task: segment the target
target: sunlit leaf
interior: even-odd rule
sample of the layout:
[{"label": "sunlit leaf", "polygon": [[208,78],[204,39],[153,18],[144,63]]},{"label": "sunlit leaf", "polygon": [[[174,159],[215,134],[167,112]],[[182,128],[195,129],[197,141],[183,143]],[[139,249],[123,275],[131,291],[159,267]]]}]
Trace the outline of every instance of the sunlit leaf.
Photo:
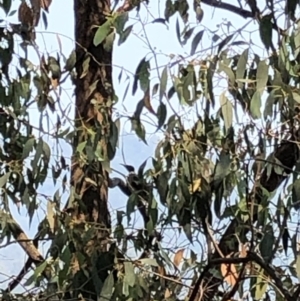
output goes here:
[{"label": "sunlit leaf", "polygon": [[238,87],[242,89],[243,83],[239,80],[244,79],[245,75],[246,66],[247,66],[248,57],[249,49],[247,48],[248,49],[244,50],[239,59],[237,64],[236,77],[238,83]]},{"label": "sunlit leaf", "polygon": [[231,103],[227,97],[226,98],[225,93],[222,93],[220,97],[220,103],[222,114],[224,121],[226,132],[232,126],[233,114],[233,108]]},{"label": "sunlit leaf", "polygon": [[99,27],[96,32],[93,41],[94,45],[97,46],[102,43],[109,33],[110,33],[112,24],[112,20],[110,19],[108,19],[103,25],[99,26]]},{"label": "sunlit leaf", "polygon": [[264,90],[266,89],[266,85],[268,80],[268,75],[269,65],[267,65],[265,61],[260,61],[258,65],[256,76],[256,78],[257,84],[256,82],[257,91],[262,95]]},{"label": "sunlit leaf", "polygon": [[134,272],[134,268],[132,263],[130,262],[124,262],[125,273],[125,277],[124,280],[129,286],[133,287],[135,285],[136,281],[136,276]]},{"label": "sunlit leaf", "polygon": [[250,106],[250,110],[251,116],[255,119],[257,119],[261,117],[261,95],[259,91],[256,91],[253,96],[251,100]]},{"label": "sunlit leaf", "polygon": [[159,101],[161,102],[163,97],[166,90],[168,78],[168,67],[166,66],[163,70],[161,77],[160,84],[160,88]]},{"label": "sunlit leaf", "polygon": [[178,267],[179,267],[180,264],[183,258],[184,252],[186,250],[182,249],[179,249],[175,254],[173,261],[175,266]]}]

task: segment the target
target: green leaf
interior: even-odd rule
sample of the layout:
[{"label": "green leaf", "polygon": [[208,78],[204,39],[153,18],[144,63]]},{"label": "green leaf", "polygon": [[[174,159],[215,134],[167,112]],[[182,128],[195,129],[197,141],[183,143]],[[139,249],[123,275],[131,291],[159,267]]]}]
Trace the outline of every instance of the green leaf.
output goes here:
[{"label": "green leaf", "polygon": [[32,284],[33,282],[37,280],[37,279],[42,273],[44,271],[48,264],[49,263],[45,260],[43,263],[36,267],[35,271],[34,269],[34,274],[25,282],[24,286],[28,286]]},{"label": "green leaf", "polygon": [[0,188],[3,188],[6,184],[11,174],[11,172],[9,172],[5,173],[1,178],[0,176]]},{"label": "green leaf", "polygon": [[295,209],[298,210],[300,207],[300,179],[298,179],[294,181],[292,188],[292,200],[294,204]]},{"label": "green leaf", "polygon": [[273,247],[275,240],[275,239],[272,226],[267,225],[263,232],[264,235],[260,244],[259,247],[261,254],[264,259],[269,260],[272,255],[273,251]]},{"label": "green leaf", "polygon": [[73,50],[70,55],[66,61],[65,69],[66,71],[70,71],[74,68],[76,61],[76,52]]},{"label": "green leaf", "polygon": [[102,43],[109,33],[110,33],[112,24],[112,19],[108,19],[105,23],[100,26],[99,27],[96,32],[93,40],[93,44],[96,46],[97,46]]},{"label": "green leaf", "polygon": [[269,94],[266,101],[264,112],[264,117],[265,121],[268,117],[272,118],[273,110],[273,106],[275,103],[276,99],[275,97],[276,91],[274,88]]},{"label": "green leaf", "polygon": [[167,109],[165,104],[164,103],[160,103],[160,104],[157,111],[158,123],[158,129],[160,129],[164,124],[166,119],[167,113]]},{"label": "green leaf", "polygon": [[161,102],[163,97],[166,90],[168,77],[168,67],[166,66],[163,70],[161,77],[160,84],[160,90],[159,101]]},{"label": "green leaf", "polygon": [[228,76],[229,80],[229,85],[230,87],[234,87],[235,80],[235,76],[234,73],[231,68],[226,65],[225,64],[221,62],[219,65],[219,72],[223,71]]},{"label": "green leaf", "polygon": [[129,36],[132,30],[133,26],[134,25],[131,25],[127,27],[120,35],[120,36],[118,43],[118,47],[119,46],[126,41]]},{"label": "green leaf", "polygon": [[266,86],[268,79],[269,64],[268,66],[265,61],[260,61],[258,65],[256,76],[256,88],[259,93],[260,91],[260,94],[261,96],[266,88]]},{"label": "green leaf", "polygon": [[260,112],[261,104],[261,95],[259,91],[256,91],[253,96],[251,100],[250,106],[250,110],[251,116],[255,119],[257,119],[261,117],[261,110]]},{"label": "green leaf", "polygon": [[231,161],[230,155],[223,151],[222,151],[220,155],[215,168],[214,177],[214,181],[217,181],[222,180],[230,173],[230,169]]},{"label": "green leaf", "polygon": [[103,44],[103,47],[105,51],[110,52],[112,50],[115,39],[115,32],[111,31],[113,32],[111,32],[107,35],[105,40]]},{"label": "green leaf", "polygon": [[44,155],[49,162],[50,160],[51,154],[51,150],[49,146],[46,142],[43,141],[43,151]]},{"label": "green leaf", "polygon": [[152,90],[152,97],[155,96],[158,91],[159,85],[157,82],[153,87]]},{"label": "green leaf", "polygon": [[129,225],[131,218],[131,214],[135,211],[135,207],[138,203],[138,197],[136,193],[132,193],[129,198],[127,202],[126,215],[127,215],[128,223]]},{"label": "green leaf", "polygon": [[232,34],[228,36],[223,40],[219,43],[219,45],[217,53],[220,54],[221,51],[226,44],[229,43],[232,38],[233,38],[234,34]]},{"label": "green leaf", "polygon": [[296,263],[296,271],[299,282],[300,280],[300,254],[297,254]]},{"label": "green leaf", "polygon": [[244,79],[245,73],[246,68],[248,59],[249,51],[248,47],[241,55],[238,61],[237,65],[236,74],[236,78],[238,85],[239,88],[241,88],[243,87],[243,83],[238,80]]},{"label": "green leaf", "polygon": [[264,271],[261,267],[258,273],[260,273],[259,274],[256,279],[255,292],[255,300],[263,300],[263,297],[268,287],[268,284],[266,280],[265,281],[266,277],[264,274]]},{"label": "green leaf", "polygon": [[143,258],[139,260],[142,264],[147,265],[148,265],[152,266],[157,267],[159,266],[156,259],[154,258]]},{"label": "green leaf", "polygon": [[130,262],[124,262],[125,273],[124,282],[126,282],[129,286],[133,287],[135,285],[136,281],[136,276],[134,272],[134,268],[132,263]]},{"label": "green leaf", "polygon": [[[297,57],[300,51],[300,30],[299,23],[298,21],[298,25],[294,33],[294,44],[295,42],[294,56]],[[297,1],[299,0],[295,0],[293,1]]]},{"label": "green leaf", "polygon": [[113,292],[114,284],[114,277],[112,271],[105,280],[99,297],[98,300],[99,301],[105,301],[110,300]]},{"label": "green leaf", "polygon": [[191,28],[184,33],[182,44],[185,45],[189,39],[192,35],[195,28],[196,27],[193,27]]},{"label": "green leaf", "polygon": [[35,138],[32,138],[28,139],[24,146],[22,155],[22,159],[24,159],[28,157],[31,151],[33,151],[34,146],[35,142]]},{"label": "green leaf", "polygon": [[176,35],[178,40],[181,45],[182,45],[181,39],[180,37],[181,35],[180,34],[180,30],[179,21],[177,17],[176,24]]},{"label": "green leaf", "polygon": [[202,38],[204,33],[204,30],[203,30],[199,32],[198,32],[194,38],[192,42],[190,55],[194,55],[198,46],[198,45]]},{"label": "green leaf", "polygon": [[124,27],[126,23],[128,20],[128,12],[123,12],[119,14],[118,14],[115,19],[114,18],[113,24],[116,29],[116,32],[121,35],[124,29]]},{"label": "green leaf", "polygon": [[150,81],[149,79],[150,75],[149,68],[150,70],[150,65],[149,61],[146,60],[146,58],[143,58],[138,65],[135,73],[133,87],[132,93],[134,96],[136,92],[138,87],[138,81],[140,84],[140,86],[143,92],[145,92],[148,90]]},{"label": "green leaf", "polygon": [[269,14],[264,16],[263,16],[261,20],[259,28],[260,34],[261,39],[267,50],[269,50],[270,47],[272,43],[272,13]]},{"label": "green leaf", "polygon": [[6,16],[9,12],[11,8],[12,0],[3,0],[2,2],[2,6],[6,14]]},{"label": "green leaf", "polygon": [[225,93],[222,93],[220,97],[220,103],[222,114],[224,121],[226,132],[232,126],[233,114],[233,108],[231,103],[227,97],[226,98]]},{"label": "green leaf", "polygon": [[82,153],[82,152],[86,146],[87,142],[88,141],[84,141],[80,143],[77,147],[76,151],[80,153]]}]

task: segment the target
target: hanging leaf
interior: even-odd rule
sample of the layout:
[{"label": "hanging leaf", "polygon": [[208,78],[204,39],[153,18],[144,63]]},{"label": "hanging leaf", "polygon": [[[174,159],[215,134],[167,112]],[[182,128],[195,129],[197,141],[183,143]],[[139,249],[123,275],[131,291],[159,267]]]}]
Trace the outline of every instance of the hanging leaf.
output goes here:
[{"label": "hanging leaf", "polygon": [[182,44],[185,45],[189,39],[192,35],[195,28],[196,27],[193,27],[191,28],[184,33]]},{"label": "hanging leaf", "polygon": [[114,277],[112,271],[105,280],[105,281],[102,288],[100,295],[98,299],[98,301],[105,301],[110,300],[113,292],[114,284]]},{"label": "hanging leaf", "polygon": [[256,77],[256,88],[258,92],[259,92],[261,96],[266,88],[266,86],[268,79],[269,64],[268,66],[266,63],[266,61],[260,61],[257,68]]},{"label": "hanging leaf", "polygon": [[168,67],[166,66],[163,70],[161,77],[160,84],[160,90],[159,101],[161,102],[163,97],[166,90],[168,77]]},{"label": "hanging leaf", "polygon": [[158,124],[158,129],[160,129],[164,124],[166,120],[167,114],[167,109],[165,104],[163,103],[161,103],[158,108],[157,112]]},{"label": "hanging leaf", "polygon": [[220,269],[221,267],[221,273],[224,278],[224,282],[225,280],[230,286],[234,286],[236,283],[238,278],[238,274],[236,268],[234,264],[226,264],[222,263]]},{"label": "hanging leaf", "polygon": [[238,80],[244,79],[245,73],[246,68],[248,59],[249,51],[248,47],[241,55],[238,61],[237,65],[236,74],[236,78],[238,85],[239,88],[241,88],[243,87],[243,83],[240,81]]},{"label": "hanging leaf", "polygon": [[176,267],[180,267],[179,266],[183,258],[184,253],[184,249],[179,249],[175,254],[173,262]]},{"label": "hanging leaf", "polygon": [[195,10],[197,22],[200,23],[202,21],[204,14],[204,12],[200,5],[197,5],[196,9]]},{"label": "hanging leaf", "polygon": [[108,19],[103,25],[99,26],[99,27],[96,32],[93,40],[93,44],[96,46],[97,46],[103,42],[106,37],[107,37],[111,30],[112,24],[112,19]]},{"label": "hanging leaf", "polygon": [[144,94],[143,101],[144,103],[144,107],[147,108],[150,113],[155,114],[155,112],[152,107],[151,102],[150,93],[149,88]]},{"label": "hanging leaf", "polygon": [[55,214],[54,210],[55,206],[55,203],[50,200],[48,200],[47,205],[47,218],[49,225],[50,230],[53,234],[54,233],[55,221]]},{"label": "hanging leaf", "polygon": [[255,292],[255,300],[262,300],[264,295],[266,291],[268,286],[268,282],[266,280],[266,276],[264,275],[264,271],[261,267],[258,272],[259,274],[256,279]]},{"label": "hanging leaf", "polygon": [[297,254],[296,261],[296,271],[299,282],[300,280],[300,254]]},{"label": "hanging leaf", "polygon": [[289,232],[287,228],[285,228],[282,236],[283,250],[284,248],[284,250],[287,257],[288,244],[290,237]]},{"label": "hanging leaf", "polygon": [[269,14],[264,16],[263,16],[260,23],[259,27],[260,35],[261,39],[267,50],[269,50],[269,49],[272,44],[272,13]]},{"label": "hanging leaf", "polygon": [[203,30],[199,32],[198,32],[194,38],[192,42],[190,55],[194,55],[198,46],[198,45],[202,38],[204,33],[204,30]]},{"label": "hanging leaf", "polygon": [[255,119],[257,119],[261,118],[261,110],[260,112],[261,106],[261,95],[259,91],[256,91],[253,96],[251,100],[250,106],[250,110],[251,116]]},{"label": "hanging leaf", "polygon": [[222,114],[224,121],[226,132],[232,126],[233,114],[233,108],[231,103],[227,97],[226,98],[225,93],[222,93],[220,97],[220,103]]},{"label": "hanging leaf", "polygon": [[223,40],[219,43],[219,45],[217,53],[220,54],[221,51],[225,45],[229,43],[232,38],[233,38],[234,34],[232,34],[228,36]]},{"label": "hanging leaf", "polygon": [[136,276],[134,272],[134,268],[132,263],[130,262],[124,262],[125,273],[125,277],[124,280],[129,286],[133,287],[135,285],[136,281]]},{"label": "hanging leaf", "polygon": [[129,12],[123,12],[121,13],[117,13],[116,17],[114,18],[112,23],[115,28],[117,33],[121,35],[124,29],[124,27],[129,18],[128,13]]},{"label": "hanging leaf", "polygon": [[275,240],[274,234],[272,226],[266,226],[266,227],[263,233],[264,233],[264,235],[260,244],[259,247],[261,254],[264,259],[269,260],[269,259],[273,252],[273,247]]},{"label": "hanging leaf", "polygon": [[153,87],[152,90],[152,96],[155,96],[158,91],[159,85],[157,82]]},{"label": "hanging leaf", "polygon": [[274,89],[269,94],[265,104],[264,114],[263,112],[264,117],[265,121],[268,117],[272,118],[273,110],[273,105],[275,104],[276,98],[275,99],[276,90]]},{"label": "hanging leaf", "polygon": [[300,179],[296,179],[293,184],[292,189],[292,199],[294,206],[296,210],[299,210],[300,206]]},{"label": "hanging leaf", "polygon": [[182,45],[181,38],[180,29],[179,20],[177,17],[176,24],[176,35],[178,40],[180,44],[181,45]]},{"label": "hanging leaf", "polygon": [[138,83],[140,83],[140,85],[141,89],[145,92],[149,87],[150,80],[149,79],[150,75],[149,68],[150,70],[150,65],[149,61],[146,60],[146,58],[143,58],[138,65],[135,73],[133,87],[132,93],[134,96],[136,92],[138,87]]},{"label": "hanging leaf", "polygon": [[129,36],[132,30],[133,26],[134,25],[131,25],[129,26],[121,33],[119,38],[118,45],[119,46],[125,42]]}]

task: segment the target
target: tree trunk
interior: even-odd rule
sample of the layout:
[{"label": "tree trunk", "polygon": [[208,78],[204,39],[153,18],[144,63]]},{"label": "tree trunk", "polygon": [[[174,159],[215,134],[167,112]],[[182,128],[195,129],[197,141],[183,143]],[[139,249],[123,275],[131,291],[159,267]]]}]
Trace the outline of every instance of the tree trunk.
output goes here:
[{"label": "tree trunk", "polygon": [[[106,17],[110,12],[110,0],[74,0],[76,51],[76,71],[77,75],[75,93],[76,100],[75,105],[75,128],[74,149],[72,161],[71,178],[72,190],[69,203],[69,207],[74,223],[72,244],[73,248],[73,263],[79,267],[74,270],[73,288],[83,288],[76,292],[81,293],[86,298],[88,297],[95,300],[107,275],[108,268],[112,267],[113,262],[109,262],[105,255],[109,255],[108,250],[108,238],[110,234],[111,223],[107,200],[108,194],[108,173],[104,166],[108,166],[112,156],[107,152],[110,136],[113,89],[112,88],[112,50],[106,51],[102,44],[94,47],[93,40],[97,28],[106,21]],[[90,277],[86,276],[81,269],[77,254],[85,256],[86,269]],[[105,262],[106,266],[101,265],[101,272],[99,272],[99,258],[106,258]]]}]

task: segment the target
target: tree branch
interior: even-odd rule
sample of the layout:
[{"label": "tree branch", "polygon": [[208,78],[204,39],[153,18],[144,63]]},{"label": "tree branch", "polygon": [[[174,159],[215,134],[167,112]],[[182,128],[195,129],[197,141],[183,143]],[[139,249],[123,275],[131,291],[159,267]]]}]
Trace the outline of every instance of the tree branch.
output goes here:
[{"label": "tree branch", "polygon": [[252,12],[235,6],[234,5],[222,2],[219,0],[202,0],[201,3],[217,8],[229,11],[229,12],[234,13],[245,19],[249,18],[253,18],[254,16]]},{"label": "tree branch", "polygon": [[[199,278],[195,286],[201,287],[201,283],[205,280],[206,275],[209,271],[209,270],[215,266],[223,264],[232,264],[247,263],[252,261],[259,265],[271,278],[275,283],[277,287],[287,301],[295,301],[294,297],[290,295],[290,294],[283,286],[281,279],[277,276],[273,267],[266,263],[255,253],[251,252],[247,252],[247,257],[242,257],[236,258],[238,257],[228,258],[219,258],[213,259],[206,265]],[[195,293],[195,288],[188,301],[195,300],[196,296],[198,292]]]}]

